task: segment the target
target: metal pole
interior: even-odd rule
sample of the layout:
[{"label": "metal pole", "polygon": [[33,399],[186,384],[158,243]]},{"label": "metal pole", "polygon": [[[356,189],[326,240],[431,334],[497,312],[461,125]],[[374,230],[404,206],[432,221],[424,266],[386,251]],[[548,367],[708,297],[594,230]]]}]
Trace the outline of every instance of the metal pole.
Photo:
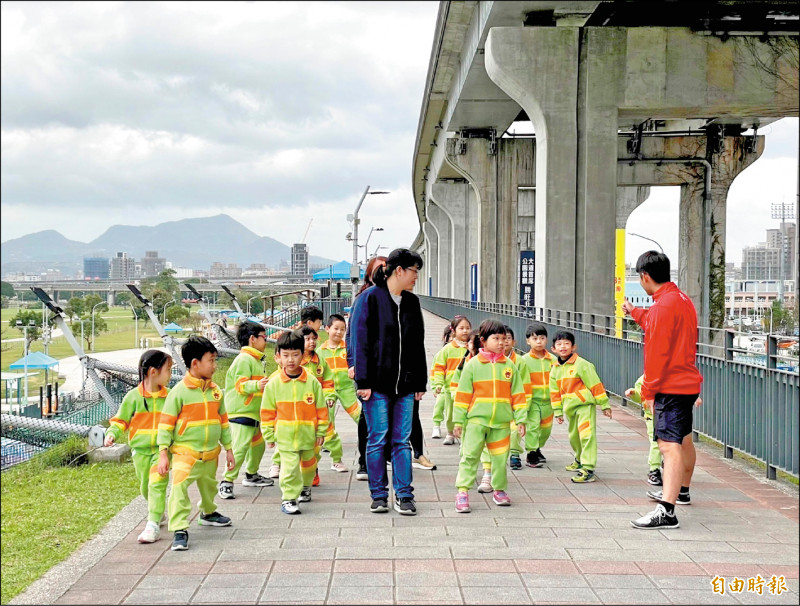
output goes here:
[{"label": "metal pole", "polygon": [[[23,326],[24,334],[24,371],[25,375],[24,380],[24,407],[27,408],[28,404],[28,371],[27,358],[28,354],[27,325]],[[22,408],[20,408],[20,416],[22,413]]]},{"label": "metal pole", "polygon": [[[352,298],[354,299],[357,291],[358,279],[353,279],[354,276],[358,276],[360,274],[358,260],[358,226],[360,221],[358,217],[358,213],[369,190],[370,186],[368,185],[365,189],[355,209],[353,217],[353,267],[351,268]],[[353,273],[354,271],[359,273]]]},{"label": "metal pole", "polygon": [[132,301],[128,301],[132,309],[134,315],[135,327],[135,348],[138,347],[139,343],[138,338],[138,316],[132,303]]}]

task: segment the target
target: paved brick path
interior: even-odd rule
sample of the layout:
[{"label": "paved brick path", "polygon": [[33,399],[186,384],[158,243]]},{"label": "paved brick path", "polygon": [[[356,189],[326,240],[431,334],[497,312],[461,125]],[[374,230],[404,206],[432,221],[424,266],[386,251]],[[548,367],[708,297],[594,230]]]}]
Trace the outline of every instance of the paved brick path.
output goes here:
[{"label": "paved brick path", "polygon": [[[679,508],[680,530],[646,531],[631,529],[629,521],[653,508],[646,496],[646,441],[642,419],[615,405],[613,421],[598,415],[599,443],[598,483],[573,485],[563,466],[571,461],[565,426],[557,426],[545,450],[549,461],[547,467],[510,472],[511,508],[499,508],[473,490],[471,494],[472,514],[456,514],[453,503],[458,449],[429,438],[432,397],[426,395],[422,407],[427,449],[438,470],[413,474],[419,515],[410,519],[394,513],[370,514],[367,483],[355,481],[354,474],[334,474],[326,454],[321,465],[322,482],[299,517],[280,514],[278,486],[263,489],[235,487],[237,500],[221,502],[220,511],[235,520],[231,528],[191,527],[189,552],[170,552],[171,536],[151,545],[136,544],[141,522],[63,594],[57,603],[238,603],[374,604],[633,603],[798,603],[798,493],[778,489],[705,450],[699,451],[690,507]],[[743,593],[714,595],[711,582],[717,574],[730,582],[735,578],[785,576],[788,591],[771,596],[765,583],[762,595]],[[355,426],[344,414],[339,417],[340,432],[349,449],[348,464],[355,464]],[[427,314],[429,360],[438,347],[443,321]]]}]

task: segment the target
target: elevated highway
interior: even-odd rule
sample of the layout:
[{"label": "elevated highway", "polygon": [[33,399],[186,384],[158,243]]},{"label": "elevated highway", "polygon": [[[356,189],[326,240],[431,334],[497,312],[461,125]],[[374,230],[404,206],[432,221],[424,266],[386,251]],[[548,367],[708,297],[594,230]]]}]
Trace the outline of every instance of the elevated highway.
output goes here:
[{"label": "elevated highway", "polygon": [[[647,198],[651,186],[680,185],[680,285],[692,296],[705,326],[721,321],[719,304],[725,257],[725,199],[733,179],[762,154],[764,141],[757,129],[779,118],[798,114],[798,5],[784,2],[603,2],[531,1],[527,2],[441,2],[415,144],[412,180],[420,231],[413,245],[426,259],[418,289],[424,294],[611,314],[615,307],[615,282],[624,266],[624,228],[628,215]],[[529,121],[534,135],[523,138],[509,135],[510,125]]]}]

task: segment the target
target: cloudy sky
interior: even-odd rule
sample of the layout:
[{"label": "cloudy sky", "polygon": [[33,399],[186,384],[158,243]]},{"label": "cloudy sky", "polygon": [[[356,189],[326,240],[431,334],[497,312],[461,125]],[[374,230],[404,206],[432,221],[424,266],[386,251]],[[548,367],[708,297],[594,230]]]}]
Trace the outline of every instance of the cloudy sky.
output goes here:
[{"label": "cloudy sky", "polygon": [[[372,236],[369,249],[410,245],[418,230],[411,192],[411,161],[438,6],[437,2],[377,3],[118,3],[2,2],[2,222],[1,241],[52,228],[75,240],[89,242],[114,224],[154,225],[168,220],[228,213],[255,231],[289,244],[300,239],[313,216],[308,241],[313,254],[339,259],[352,257],[346,220],[367,184],[392,194],[368,198],[361,210],[362,239],[373,226],[387,229]],[[735,182],[730,194],[728,235],[730,258],[739,262],[741,247],[764,239],[763,230],[770,226],[769,201],[795,201],[797,182],[797,119],[767,127],[767,153]],[[677,257],[677,189],[662,188],[631,216],[628,230],[658,239],[671,256]],[[650,243],[629,236],[628,257],[633,258]]]}]

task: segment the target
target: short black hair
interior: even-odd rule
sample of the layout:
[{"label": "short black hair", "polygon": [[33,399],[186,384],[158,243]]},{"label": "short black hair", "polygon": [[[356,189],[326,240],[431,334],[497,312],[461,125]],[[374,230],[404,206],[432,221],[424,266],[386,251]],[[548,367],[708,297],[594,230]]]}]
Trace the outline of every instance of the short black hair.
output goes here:
[{"label": "short black hair", "polygon": [[328,327],[332,327],[333,322],[338,321],[340,321],[346,324],[345,318],[340,314],[338,314],[334,313],[329,316],[326,326]]},{"label": "short black hair", "polygon": [[515,335],[513,329],[508,325],[504,325],[504,329],[505,329],[507,335],[511,335],[512,339],[516,340],[515,339]]},{"label": "short black hair", "polygon": [[304,307],[301,311],[300,318],[302,323],[313,322],[319,320],[323,320],[323,312],[317,307],[313,305]]},{"label": "short black hair", "polygon": [[494,319],[486,319],[478,326],[478,332],[480,339],[484,340],[488,339],[491,335],[496,334],[505,336],[506,332],[505,327],[502,323]]},{"label": "short black hair", "polygon": [[245,321],[240,323],[237,330],[237,339],[241,347],[249,346],[249,337],[257,337],[262,333],[266,334],[265,328],[261,325],[251,321]]},{"label": "short black hair", "polygon": [[543,324],[536,322],[529,324],[526,329],[526,339],[535,336],[548,336],[547,329]]},{"label": "short black hair", "polygon": [[298,329],[291,331],[284,331],[279,334],[276,345],[276,352],[279,352],[283,350],[290,351],[299,351],[303,352],[305,348],[304,338]]},{"label": "short black hair", "polygon": [[217,354],[218,352],[213,343],[205,337],[192,335],[187,340],[181,348],[181,356],[187,368],[190,368],[193,360],[201,360],[203,356],[207,353]]},{"label": "short black hair", "polygon": [[303,338],[308,335],[311,334],[318,337],[318,334],[316,330],[311,327],[307,325],[304,325],[298,329],[300,333]]},{"label": "short black hair", "polygon": [[644,253],[639,257],[636,263],[636,274],[647,273],[655,283],[662,284],[670,281],[670,262],[667,256],[663,253],[651,250]]},{"label": "short black hair", "polygon": [[553,345],[560,340],[567,340],[575,346],[575,337],[573,333],[569,331],[564,330],[560,330],[555,333],[553,340]]}]

